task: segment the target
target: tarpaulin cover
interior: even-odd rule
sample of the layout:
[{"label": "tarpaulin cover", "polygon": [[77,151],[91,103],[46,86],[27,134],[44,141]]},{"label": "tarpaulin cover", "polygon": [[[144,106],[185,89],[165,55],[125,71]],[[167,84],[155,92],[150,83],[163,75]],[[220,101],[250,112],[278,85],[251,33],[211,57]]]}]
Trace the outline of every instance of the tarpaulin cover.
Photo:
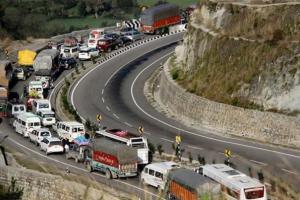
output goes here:
[{"label": "tarpaulin cover", "polygon": [[80,146],[85,146],[90,144],[90,139],[87,139],[85,136],[81,135],[79,136],[74,139],[74,143],[78,144]]},{"label": "tarpaulin cover", "polygon": [[36,52],[28,50],[23,50],[18,52],[18,64],[21,65],[28,66],[32,66],[35,58],[36,56]]}]

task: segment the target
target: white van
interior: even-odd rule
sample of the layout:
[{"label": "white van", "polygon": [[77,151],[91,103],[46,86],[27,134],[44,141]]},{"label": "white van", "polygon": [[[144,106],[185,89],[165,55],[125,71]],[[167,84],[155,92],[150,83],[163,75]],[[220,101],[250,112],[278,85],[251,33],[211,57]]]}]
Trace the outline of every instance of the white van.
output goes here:
[{"label": "white van", "polygon": [[40,119],[43,126],[51,126],[56,123],[55,113],[52,111],[38,111],[36,114],[38,115]]},{"label": "white van", "polygon": [[74,121],[67,121],[63,122],[59,122],[54,125],[53,124],[53,128],[57,133],[60,138],[68,139],[70,142],[72,141],[79,136],[85,134],[85,130],[84,125],[78,122]]},{"label": "white van", "polygon": [[29,82],[28,91],[29,96],[31,93],[35,93],[39,96],[37,97],[43,98],[43,85],[42,81],[31,81]]},{"label": "white van", "polygon": [[31,132],[29,134],[29,141],[34,143],[37,147],[41,141],[45,138],[49,138],[53,136],[52,135],[49,129],[47,128],[41,128],[39,129],[35,129]]},{"label": "white van", "polygon": [[49,100],[47,99],[34,99],[32,103],[32,112],[35,113],[39,112],[40,111],[52,111],[51,104]]},{"label": "white van", "polygon": [[63,58],[78,58],[79,54],[79,48],[78,46],[68,47],[63,46],[61,49],[61,52],[60,52]]},{"label": "white van", "polygon": [[23,104],[17,103],[13,103],[9,102],[7,105],[7,113],[8,117],[15,117],[19,114],[26,112],[26,106]]},{"label": "white van", "polygon": [[30,112],[27,112],[17,115],[15,121],[13,122],[13,126],[16,132],[24,136],[24,137],[28,137],[29,133],[33,131],[34,129],[38,129],[42,127],[41,126],[40,120],[38,116]]},{"label": "white van", "polygon": [[150,185],[159,189],[159,190],[163,190],[165,185],[167,181],[167,175],[170,170],[175,168],[179,168],[179,165],[174,162],[170,161],[171,162],[163,162],[148,164],[143,170],[141,176],[141,180],[142,184],[146,185]]}]

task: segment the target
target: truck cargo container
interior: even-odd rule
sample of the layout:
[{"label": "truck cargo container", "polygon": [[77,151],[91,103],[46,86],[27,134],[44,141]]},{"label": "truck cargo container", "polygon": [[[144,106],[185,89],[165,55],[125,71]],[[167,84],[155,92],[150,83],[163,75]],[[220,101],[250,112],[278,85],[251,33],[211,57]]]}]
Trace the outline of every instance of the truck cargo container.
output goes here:
[{"label": "truck cargo container", "polygon": [[164,32],[167,32],[169,26],[175,25],[181,23],[181,17],[179,7],[175,5],[169,4],[163,4],[144,10],[142,13],[141,17],[142,31],[145,33],[156,34],[160,34]]},{"label": "truck cargo container", "polygon": [[137,176],[137,163],[138,161],[136,149],[121,144],[104,138],[99,139],[95,139],[92,142],[92,147],[87,156],[85,163],[87,168],[89,172],[95,171],[99,171],[104,172],[107,178],[132,177]]},{"label": "truck cargo container", "polygon": [[172,200],[178,200],[176,199],[185,200],[190,200],[213,199],[219,199],[221,193],[220,184],[217,183],[208,178],[202,176],[191,170],[180,168],[178,169],[174,169],[169,172],[168,179],[167,188],[166,186],[167,192],[167,199]]},{"label": "truck cargo container", "polygon": [[149,163],[149,152],[148,143],[146,138],[136,134],[126,131],[119,129],[105,129],[107,130],[102,130],[96,131],[97,135],[101,135],[115,141],[133,148],[137,150],[138,160],[138,164],[143,165],[145,165]]}]

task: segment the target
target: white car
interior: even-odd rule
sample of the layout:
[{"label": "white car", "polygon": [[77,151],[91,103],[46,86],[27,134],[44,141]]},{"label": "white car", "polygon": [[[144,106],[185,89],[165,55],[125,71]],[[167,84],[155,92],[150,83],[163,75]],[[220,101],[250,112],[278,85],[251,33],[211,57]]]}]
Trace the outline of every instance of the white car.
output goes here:
[{"label": "white car", "polygon": [[60,138],[53,137],[51,138],[45,138],[41,140],[40,145],[40,149],[41,151],[45,151],[46,153],[46,155],[53,153],[62,153],[64,152],[64,148],[62,142],[58,139]]},{"label": "white car", "polygon": [[95,48],[82,48],[79,53],[79,59],[82,60],[89,60],[93,57],[98,57],[99,55],[99,50],[98,50]]},{"label": "white car", "polygon": [[47,128],[41,128],[39,129],[35,129],[31,132],[29,134],[29,141],[34,143],[37,147],[39,145],[41,141],[45,138],[51,138],[52,136],[52,135],[49,129]]},{"label": "white car", "polygon": [[40,111],[36,113],[39,117],[43,126],[51,126],[56,123],[55,113],[52,111]]}]

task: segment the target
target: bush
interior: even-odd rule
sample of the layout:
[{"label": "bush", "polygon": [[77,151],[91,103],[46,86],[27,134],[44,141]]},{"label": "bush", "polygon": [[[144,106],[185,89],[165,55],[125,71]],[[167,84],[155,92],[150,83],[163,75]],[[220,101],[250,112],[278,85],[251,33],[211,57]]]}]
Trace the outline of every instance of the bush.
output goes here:
[{"label": "bush", "polygon": [[17,200],[21,200],[23,195],[23,188],[20,188],[16,186],[16,182],[17,182],[15,178],[13,177],[12,177],[10,186],[8,188],[6,184],[5,186],[0,185],[0,199],[5,199],[9,200],[10,199]]},{"label": "bush", "polygon": [[157,150],[160,156],[161,156],[164,151],[162,145],[160,144],[157,145]]},{"label": "bush", "polygon": [[155,145],[150,142],[148,142],[148,144],[149,150],[151,154],[155,154],[156,150],[155,146],[153,146]]}]

